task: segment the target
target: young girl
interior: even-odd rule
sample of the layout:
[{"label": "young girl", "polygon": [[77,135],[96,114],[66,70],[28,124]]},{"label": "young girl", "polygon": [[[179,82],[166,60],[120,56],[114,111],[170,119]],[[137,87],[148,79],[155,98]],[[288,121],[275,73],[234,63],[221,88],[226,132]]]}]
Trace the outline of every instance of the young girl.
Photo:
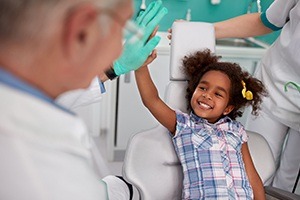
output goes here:
[{"label": "young girl", "polygon": [[201,51],[197,52],[183,59],[183,69],[188,78],[187,99],[190,114],[184,113],[178,110],[173,110],[168,106],[159,98],[157,90],[151,79],[147,66],[156,56],[155,52],[150,56],[145,66],[135,71],[136,79],[138,87],[143,103],[160,123],[168,129],[173,136],[173,143],[177,154],[182,166],[184,175],[183,191],[182,198],[187,199],[254,199],[265,199],[264,191],[262,182],[253,164],[247,144],[247,135],[243,126],[240,122],[235,121],[236,117],[242,116],[243,108],[251,105],[253,114],[257,116],[262,97],[267,95],[264,87],[260,81],[250,76],[248,72],[242,71],[239,65],[233,63],[223,62],[219,62],[219,57],[212,55],[209,50]]}]

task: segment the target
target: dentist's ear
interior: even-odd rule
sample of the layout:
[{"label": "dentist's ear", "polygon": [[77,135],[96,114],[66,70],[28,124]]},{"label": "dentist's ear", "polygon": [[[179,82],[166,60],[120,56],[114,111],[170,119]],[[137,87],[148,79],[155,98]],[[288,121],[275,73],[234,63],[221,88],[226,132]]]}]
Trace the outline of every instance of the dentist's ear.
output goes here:
[{"label": "dentist's ear", "polygon": [[65,21],[64,27],[62,27],[63,52],[67,59],[73,60],[73,62],[80,63],[80,58],[85,58],[85,55],[88,55],[91,50],[90,50],[98,37],[94,37],[98,34],[95,28],[98,23],[98,12],[94,6],[87,4],[76,7],[74,10],[71,10]]},{"label": "dentist's ear", "polygon": [[223,112],[223,115],[228,115],[234,108],[234,106],[232,105],[228,105]]}]

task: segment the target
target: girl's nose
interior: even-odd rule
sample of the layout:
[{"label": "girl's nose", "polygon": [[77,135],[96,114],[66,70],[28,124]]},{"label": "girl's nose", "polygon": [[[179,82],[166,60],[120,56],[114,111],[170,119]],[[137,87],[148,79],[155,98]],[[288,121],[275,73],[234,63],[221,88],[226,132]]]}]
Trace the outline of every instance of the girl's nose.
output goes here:
[{"label": "girl's nose", "polygon": [[207,99],[210,100],[212,100],[211,95],[207,93],[203,93],[202,96]]}]

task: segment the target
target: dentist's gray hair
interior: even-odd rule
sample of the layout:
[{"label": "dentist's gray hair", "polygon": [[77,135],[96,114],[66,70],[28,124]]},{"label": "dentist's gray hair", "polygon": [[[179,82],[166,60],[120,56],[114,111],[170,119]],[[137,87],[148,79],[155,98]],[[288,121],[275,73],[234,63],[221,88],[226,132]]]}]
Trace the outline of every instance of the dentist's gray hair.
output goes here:
[{"label": "dentist's gray hair", "polygon": [[17,42],[34,39],[38,39],[40,37],[44,37],[52,32],[56,30],[57,23],[54,23],[60,20],[65,20],[66,14],[73,8],[82,3],[92,3],[98,6],[111,9],[115,8],[120,5],[127,0],[0,0],[0,43],[3,44],[6,42],[11,41]]}]

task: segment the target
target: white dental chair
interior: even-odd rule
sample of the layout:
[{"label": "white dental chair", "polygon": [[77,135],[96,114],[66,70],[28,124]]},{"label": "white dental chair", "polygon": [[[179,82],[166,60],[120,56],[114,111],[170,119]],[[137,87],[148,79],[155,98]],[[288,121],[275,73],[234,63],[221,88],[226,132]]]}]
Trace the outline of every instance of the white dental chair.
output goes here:
[{"label": "white dental chair", "polygon": [[[181,199],[183,176],[181,166],[174,149],[172,142],[171,137],[168,133],[167,129],[160,125],[150,130],[138,133],[132,136],[127,147],[123,168],[123,178],[138,189],[141,200],[166,200]],[[193,52],[205,48],[209,48],[213,53],[215,50],[215,44],[214,29],[212,24],[195,22],[174,22],[172,29],[171,60],[170,61],[170,81],[166,91],[166,95],[165,99],[167,104],[173,108],[179,109],[186,112],[186,102],[185,98],[186,88],[186,83],[185,78],[179,68],[181,60],[183,56]],[[275,166],[272,154],[267,143],[263,137],[256,133],[248,131],[249,137],[248,145],[256,168],[263,182],[266,183],[272,176],[275,171]]]}]

